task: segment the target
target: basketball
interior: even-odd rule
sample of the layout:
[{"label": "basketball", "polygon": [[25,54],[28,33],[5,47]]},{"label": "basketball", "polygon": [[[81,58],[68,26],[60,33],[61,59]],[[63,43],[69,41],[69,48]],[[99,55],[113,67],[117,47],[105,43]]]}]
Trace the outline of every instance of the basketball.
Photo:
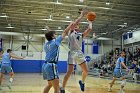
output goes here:
[{"label": "basketball", "polygon": [[87,17],[88,20],[90,21],[94,21],[96,17],[96,14],[93,12],[88,12]]}]

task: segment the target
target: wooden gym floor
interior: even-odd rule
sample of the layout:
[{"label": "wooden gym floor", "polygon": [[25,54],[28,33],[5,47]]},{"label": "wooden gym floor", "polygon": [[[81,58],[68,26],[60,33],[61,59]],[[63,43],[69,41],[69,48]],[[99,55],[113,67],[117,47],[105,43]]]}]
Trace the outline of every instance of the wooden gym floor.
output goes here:
[{"label": "wooden gym floor", "polygon": [[[44,87],[47,83],[47,81],[45,81],[42,79],[42,75],[40,74],[36,74],[30,73],[32,74],[16,74],[12,85],[12,89],[10,91],[6,86],[6,82],[4,82],[2,89],[1,91],[0,89],[0,93],[44,93],[42,92]],[[79,75],[73,76],[75,75],[72,75],[67,85],[66,89],[66,93],[120,93],[119,92],[120,85],[118,81],[117,82],[114,86],[112,92],[108,92],[107,90],[108,86],[108,84],[110,81],[110,80],[98,78],[96,78],[88,76],[86,82],[86,88],[85,92],[81,92],[78,84],[78,79],[79,81],[80,77]],[[128,83],[127,81],[127,84],[125,88],[125,93],[140,93],[140,84],[132,83]],[[61,74],[60,77],[60,83],[62,83],[62,80],[64,76],[64,74]],[[50,89],[52,90],[48,93],[53,93],[53,89]]]}]

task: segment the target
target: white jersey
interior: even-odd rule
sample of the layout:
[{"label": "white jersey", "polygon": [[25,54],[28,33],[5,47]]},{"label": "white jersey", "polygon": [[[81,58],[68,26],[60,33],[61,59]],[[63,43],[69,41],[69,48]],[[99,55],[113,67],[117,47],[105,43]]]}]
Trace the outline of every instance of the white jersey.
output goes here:
[{"label": "white jersey", "polygon": [[68,36],[69,42],[69,47],[70,51],[81,50],[82,42],[83,38],[82,33],[81,33],[75,31],[71,32]]}]

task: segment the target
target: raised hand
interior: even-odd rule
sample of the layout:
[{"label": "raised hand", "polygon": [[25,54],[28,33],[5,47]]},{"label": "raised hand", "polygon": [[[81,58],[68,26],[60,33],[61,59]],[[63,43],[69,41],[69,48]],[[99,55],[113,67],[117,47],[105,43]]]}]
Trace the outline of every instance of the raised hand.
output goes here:
[{"label": "raised hand", "polygon": [[89,12],[87,11],[89,10],[85,9],[81,11],[80,10],[81,14],[79,15],[84,16]]}]

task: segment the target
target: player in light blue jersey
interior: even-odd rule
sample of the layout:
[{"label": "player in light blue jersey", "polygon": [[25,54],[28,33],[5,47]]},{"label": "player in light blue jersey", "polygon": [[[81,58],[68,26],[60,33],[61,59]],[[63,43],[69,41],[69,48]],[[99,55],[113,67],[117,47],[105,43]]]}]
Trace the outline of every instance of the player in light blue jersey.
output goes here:
[{"label": "player in light blue jersey", "polygon": [[[1,67],[0,76],[0,88],[1,90],[1,85],[3,77],[3,74],[8,73],[10,76],[10,82],[14,81],[13,80],[13,77],[14,73],[12,67],[11,68],[11,63],[10,59],[13,58],[19,59],[23,59],[23,57],[20,57],[16,56],[13,52],[12,54],[12,50],[10,48],[9,50],[8,48],[7,53],[3,53],[2,56],[0,56],[2,59]],[[9,89],[11,89],[10,85],[8,85]]]},{"label": "player in light blue jersey", "polygon": [[85,38],[92,30],[92,22],[90,21],[88,21],[88,28],[82,33],[79,32],[79,28],[78,24],[75,28],[71,29],[70,33],[68,34],[69,44],[69,48],[70,50],[68,54],[68,70],[65,76],[64,77],[63,83],[60,91],[62,92],[60,93],[65,93],[65,89],[67,82],[71,75],[74,69],[74,65],[77,64],[81,67],[82,71],[82,77],[80,81],[79,79],[79,84],[82,92],[83,90],[84,92],[85,86],[85,80],[88,74],[88,69],[86,63],[85,57],[82,51],[81,50],[83,49],[81,49],[83,38]]},{"label": "player in light blue jersey", "polygon": [[61,43],[61,42],[63,39],[67,34],[71,26],[71,23],[64,31],[60,37],[59,35],[56,39],[55,34],[55,32],[54,31],[50,31],[45,34],[45,36],[48,41],[48,42],[45,43],[44,48],[44,49],[46,53],[45,62],[42,67],[43,76],[44,80],[48,80],[48,87],[47,85],[44,89],[44,92],[42,93],[48,93],[51,87],[55,88],[54,89],[54,93],[59,93],[59,77],[57,68],[57,64],[59,55],[59,47]]},{"label": "player in light blue jersey", "polygon": [[45,36],[48,41],[47,43],[46,41],[44,48],[46,53],[45,62],[42,67],[43,77],[46,80],[48,80],[48,85],[44,88],[44,92],[42,93],[48,93],[51,87],[55,88],[54,89],[54,93],[59,93],[59,77],[58,72],[57,65],[59,54],[59,48],[60,44],[63,39],[68,33],[70,29],[74,28],[81,19],[83,16],[84,15],[88,12],[84,11],[80,14],[82,15],[76,20],[69,25],[68,26],[63,32],[62,35],[56,38],[55,36],[55,32],[54,31],[50,31],[45,34]]},{"label": "player in light blue jersey", "polygon": [[116,65],[114,71],[113,79],[111,83],[110,84],[108,91],[111,92],[112,91],[112,87],[115,82],[117,78],[121,78],[122,82],[121,83],[121,87],[120,92],[123,93],[123,89],[126,83],[126,80],[124,79],[126,79],[124,75],[122,73],[122,68],[123,66],[126,70],[127,72],[128,70],[128,69],[124,63],[125,53],[126,52],[122,52],[121,51],[120,56],[117,60]]}]

